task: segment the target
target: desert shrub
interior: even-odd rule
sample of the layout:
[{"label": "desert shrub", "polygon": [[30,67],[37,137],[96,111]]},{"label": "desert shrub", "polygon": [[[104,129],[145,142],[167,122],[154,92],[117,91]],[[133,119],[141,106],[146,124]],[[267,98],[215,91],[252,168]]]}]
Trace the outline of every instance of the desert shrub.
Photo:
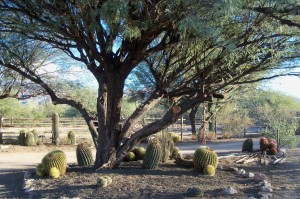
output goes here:
[{"label": "desert shrub", "polygon": [[208,141],[209,139],[211,141],[216,139],[216,136],[215,132],[212,132],[210,131],[206,133],[206,137]]},{"label": "desert shrub", "polygon": [[279,147],[283,145],[288,147],[291,148],[295,148],[300,140],[299,139],[296,135],[296,131],[298,127],[298,123],[295,118],[291,115],[279,115],[276,117],[274,117],[269,120],[267,128],[263,129],[262,134],[263,136],[271,138],[277,140],[278,145]]},{"label": "desert shrub", "polygon": [[230,139],[234,137],[232,132],[225,132],[221,135],[224,135],[222,137],[225,139]]}]

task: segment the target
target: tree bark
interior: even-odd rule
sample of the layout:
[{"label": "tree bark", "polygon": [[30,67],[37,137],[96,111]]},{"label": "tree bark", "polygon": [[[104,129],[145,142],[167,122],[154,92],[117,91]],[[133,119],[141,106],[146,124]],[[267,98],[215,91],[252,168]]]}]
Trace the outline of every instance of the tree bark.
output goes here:
[{"label": "tree bark", "polygon": [[[119,135],[121,131],[120,121],[121,117],[121,111],[123,92],[124,84],[125,80],[119,75],[115,73],[107,74],[101,73],[102,77],[103,78],[99,78],[99,84],[97,104],[98,118],[98,137],[97,144],[98,142],[95,164],[95,168],[111,168],[115,165],[116,153],[118,146],[119,139]],[[104,77],[109,77],[108,79]]]}]

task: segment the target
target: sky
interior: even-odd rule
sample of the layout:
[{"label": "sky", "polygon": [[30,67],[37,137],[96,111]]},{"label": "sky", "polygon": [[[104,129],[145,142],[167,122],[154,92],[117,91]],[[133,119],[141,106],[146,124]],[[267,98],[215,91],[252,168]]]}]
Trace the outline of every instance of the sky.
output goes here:
[{"label": "sky", "polygon": [[[273,79],[268,81],[262,82],[262,88],[269,90],[279,91],[283,93],[284,94],[295,97],[299,99],[300,99],[300,77],[290,76],[286,76],[284,77],[275,78]],[[69,79],[74,80],[80,78],[80,80],[86,83],[87,85],[92,86],[97,86],[97,83],[94,77],[88,75],[86,76],[78,75],[81,74],[86,74],[86,69],[85,69],[81,67],[80,66],[76,67],[73,66],[69,72],[68,80]],[[50,64],[48,65],[47,66],[47,72],[54,72],[57,70],[58,66],[54,64]],[[294,71],[296,72],[300,72],[300,71]]]},{"label": "sky", "polygon": [[287,95],[295,97],[300,99],[300,78],[298,77],[286,76],[288,77],[282,77],[276,78],[270,81],[265,83],[266,87],[268,87],[273,90],[282,92],[283,93]]}]

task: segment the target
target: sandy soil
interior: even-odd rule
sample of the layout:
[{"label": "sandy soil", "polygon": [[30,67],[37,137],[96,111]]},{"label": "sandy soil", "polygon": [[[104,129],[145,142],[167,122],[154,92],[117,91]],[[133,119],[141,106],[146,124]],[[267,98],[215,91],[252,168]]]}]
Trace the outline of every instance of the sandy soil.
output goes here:
[{"label": "sandy soil", "polygon": [[[148,170],[142,169],[140,161],[124,163],[118,169],[99,171],[95,172],[92,168],[78,168],[75,163],[69,163],[69,167],[66,175],[58,179],[40,178],[33,175],[34,183],[34,190],[29,194],[25,193],[22,187],[24,171],[33,171],[33,169],[16,168],[11,169],[4,165],[0,171],[0,198],[60,198],[62,197],[95,198],[164,198],[169,199],[184,198],[188,197],[185,193],[188,188],[194,187],[198,187],[204,192],[204,196],[198,198],[247,198],[251,196],[258,197],[259,187],[255,186],[257,183],[251,178],[247,178],[234,172],[218,170],[214,177],[205,176],[201,174],[193,172],[193,169],[180,167],[171,160],[166,163],[162,164],[155,170]],[[272,198],[300,198],[300,149],[288,150],[288,158],[286,162],[278,165],[262,165],[257,161],[243,165],[235,163],[236,157],[224,158],[220,159],[220,164],[227,166],[232,166],[244,169],[248,172],[266,174],[268,180],[272,185],[274,191]],[[21,158],[27,159],[29,164],[33,165],[38,164],[30,159],[41,159],[40,157],[35,158],[31,158],[32,153],[43,155],[49,151],[58,148],[53,146],[33,147],[24,149],[16,146],[15,148],[1,149],[0,156],[23,152]],[[96,179],[101,176],[110,176],[113,181],[112,185],[102,188],[96,186]],[[229,186],[237,190],[237,194],[233,195],[225,195],[221,190]],[[68,153],[74,154],[75,146],[63,146],[58,147]],[[1,166],[7,162],[0,162]],[[226,154],[220,153],[219,156]]]}]

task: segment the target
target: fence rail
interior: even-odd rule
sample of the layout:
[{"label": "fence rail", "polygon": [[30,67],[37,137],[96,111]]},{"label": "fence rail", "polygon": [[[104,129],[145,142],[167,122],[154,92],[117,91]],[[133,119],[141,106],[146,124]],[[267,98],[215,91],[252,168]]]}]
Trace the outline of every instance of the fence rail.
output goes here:
[{"label": "fence rail", "polygon": [[[52,124],[52,119],[50,118],[16,118],[13,117],[9,118],[2,118],[2,120],[0,120],[0,128],[29,128],[40,127],[51,128]],[[73,128],[87,128],[87,124],[83,118],[59,118],[59,125],[60,127]],[[150,123],[156,120],[161,119],[159,118],[143,118],[142,120],[138,122],[137,126],[141,127]],[[182,129],[183,123],[186,120],[182,118],[170,126],[178,129]],[[95,119],[94,123],[97,127],[97,122]],[[122,124],[125,121],[121,121]]]},{"label": "fence rail", "polygon": [[[4,118],[2,122],[2,127],[51,127],[52,123],[52,122],[51,118],[42,118],[38,119],[34,118]],[[84,119],[78,118],[60,118],[59,122],[60,126],[86,126]]]}]

